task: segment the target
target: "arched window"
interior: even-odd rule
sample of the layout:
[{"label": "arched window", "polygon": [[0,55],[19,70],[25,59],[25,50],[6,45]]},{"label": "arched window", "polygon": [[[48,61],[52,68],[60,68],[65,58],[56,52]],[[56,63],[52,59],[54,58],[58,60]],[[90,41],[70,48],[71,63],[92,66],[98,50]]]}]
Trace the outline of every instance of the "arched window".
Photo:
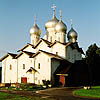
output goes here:
[{"label": "arched window", "polygon": [[10,63],[9,70],[12,70],[12,65]]},{"label": "arched window", "polygon": [[56,55],[58,55],[58,52],[56,52]]},{"label": "arched window", "polygon": [[25,69],[25,64],[23,64],[23,69]]},{"label": "arched window", "polygon": [[40,69],[40,63],[38,63],[38,69]]},{"label": "arched window", "polygon": [[50,40],[52,43],[52,37],[51,35]]}]

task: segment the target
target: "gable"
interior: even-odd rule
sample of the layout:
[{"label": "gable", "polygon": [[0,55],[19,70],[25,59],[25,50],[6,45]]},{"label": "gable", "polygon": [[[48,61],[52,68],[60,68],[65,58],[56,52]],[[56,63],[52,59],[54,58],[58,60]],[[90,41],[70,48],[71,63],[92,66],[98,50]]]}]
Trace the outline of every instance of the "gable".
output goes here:
[{"label": "gable", "polygon": [[77,49],[77,52],[81,52],[79,53],[84,54],[83,50],[81,49],[83,48],[79,48],[77,41],[76,43],[71,43],[71,44],[67,46],[67,48],[70,47],[72,49],[70,50],[76,51]]},{"label": "gable", "polygon": [[18,54],[8,53],[0,59],[0,62],[4,60],[5,59],[10,56],[10,57],[14,59],[17,55]]},{"label": "gable", "polygon": [[[18,58],[24,55],[28,55],[26,56],[31,57],[34,53],[26,51],[23,51],[17,55],[16,58]],[[24,58],[23,57],[23,59],[24,59]]]},{"label": "gable", "polygon": [[50,48],[49,48],[47,43],[45,41],[41,40],[42,41],[38,43],[35,48],[34,48],[36,52],[39,50],[43,50],[50,51]]},{"label": "gable", "polygon": [[34,52],[34,45],[28,43],[28,45],[27,43],[24,47],[17,51],[18,52],[23,51],[27,51]]}]

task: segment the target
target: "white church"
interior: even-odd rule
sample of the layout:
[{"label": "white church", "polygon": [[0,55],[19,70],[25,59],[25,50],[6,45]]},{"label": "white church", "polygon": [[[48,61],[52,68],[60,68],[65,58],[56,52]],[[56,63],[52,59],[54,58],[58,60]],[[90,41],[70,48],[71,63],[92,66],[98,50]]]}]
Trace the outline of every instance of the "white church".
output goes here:
[{"label": "white church", "polygon": [[[34,24],[30,30],[30,35],[31,43],[27,43],[24,47],[19,50],[18,49],[18,54],[8,53],[0,59],[0,60],[2,63],[2,83],[26,83],[43,84],[43,80],[47,80],[51,82],[51,84],[56,84],[54,83],[61,82],[64,86],[65,82],[65,77],[68,77],[67,71],[71,64],[75,63],[75,61],[80,60],[82,60],[82,56],[83,52],[82,48],[79,48],[78,44],[77,39],[78,36],[76,31],[74,29],[71,21],[71,28],[69,32],[67,32],[67,27],[62,20],[61,11],[60,14],[60,19],[57,19],[55,15],[55,6],[53,6],[53,15],[51,19],[45,23],[45,27],[46,33],[43,38],[40,38],[41,32],[41,31],[37,24],[36,23],[36,16],[35,19]],[[59,77],[58,82],[56,78],[56,77]],[[68,38],[68,42],[66,41],[66,37]],[[63,65],[65,66],[64,68],[63,70]]]}]

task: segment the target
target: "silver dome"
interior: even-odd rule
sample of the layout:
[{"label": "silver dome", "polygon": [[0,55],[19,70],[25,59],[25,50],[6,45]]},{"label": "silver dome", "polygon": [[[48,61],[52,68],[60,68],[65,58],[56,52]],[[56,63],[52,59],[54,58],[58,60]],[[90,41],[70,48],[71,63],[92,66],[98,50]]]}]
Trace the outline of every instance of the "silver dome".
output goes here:
[{"label": "silver dome", "polygon": [[71,28],[67,35],[68,40],[71,42],[76,42],[78,36],[76,31],[72,28]]},{"label": "silver dome", "polygon": [[65,32],[65,34],[67,30],[67,26],[61,21],[59,21],[56,26],[56,31],[59,32]]},{"label": "silver dome", "polygon": [[35,23],[32,28],[30,30],[30,35],[35,34],[35,35],[39,35],[40,37],[41,31],[40,29]]},{"label": "silver dome", "polygon": [[56,25],[59,21],[56,17],[57,16],[53,16],[53,18],[45,23],[45,29],[55,27]]}]

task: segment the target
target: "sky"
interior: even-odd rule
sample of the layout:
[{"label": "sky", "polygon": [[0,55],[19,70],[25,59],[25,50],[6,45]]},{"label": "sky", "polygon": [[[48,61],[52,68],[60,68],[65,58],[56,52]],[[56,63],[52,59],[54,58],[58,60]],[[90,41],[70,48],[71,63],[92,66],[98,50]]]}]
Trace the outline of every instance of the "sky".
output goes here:
[{"label": "sky", "polygon": [[57,18],[59,19],[59,10],[62,10],[62,18],[63,22],[67,25],[67,33],[70,29],[70,19],[74,20],[73,21],[73,28],[77,31],[78,35],[78,40],[79,46],[83,48],[84,52],[87,50],[88,46],[94,43],[96,43],[99,47],[100,45],[100,0],[0,0],[0,58],[8,52],[15,53],[17,53],[17,50],[21,49],[22,47],[28,43],[30,43],[30,36],[29,31],[32,26],[33,26],[34,22],[34,17],[36,14],[37,21],[37,25],[40,27],[41,31],[41,36],[42,38],[44,33],[45,35],[45,23],[52,18],[53,12],[52,8],[51,7],[54,3],[56,6],[55,13]]}]

